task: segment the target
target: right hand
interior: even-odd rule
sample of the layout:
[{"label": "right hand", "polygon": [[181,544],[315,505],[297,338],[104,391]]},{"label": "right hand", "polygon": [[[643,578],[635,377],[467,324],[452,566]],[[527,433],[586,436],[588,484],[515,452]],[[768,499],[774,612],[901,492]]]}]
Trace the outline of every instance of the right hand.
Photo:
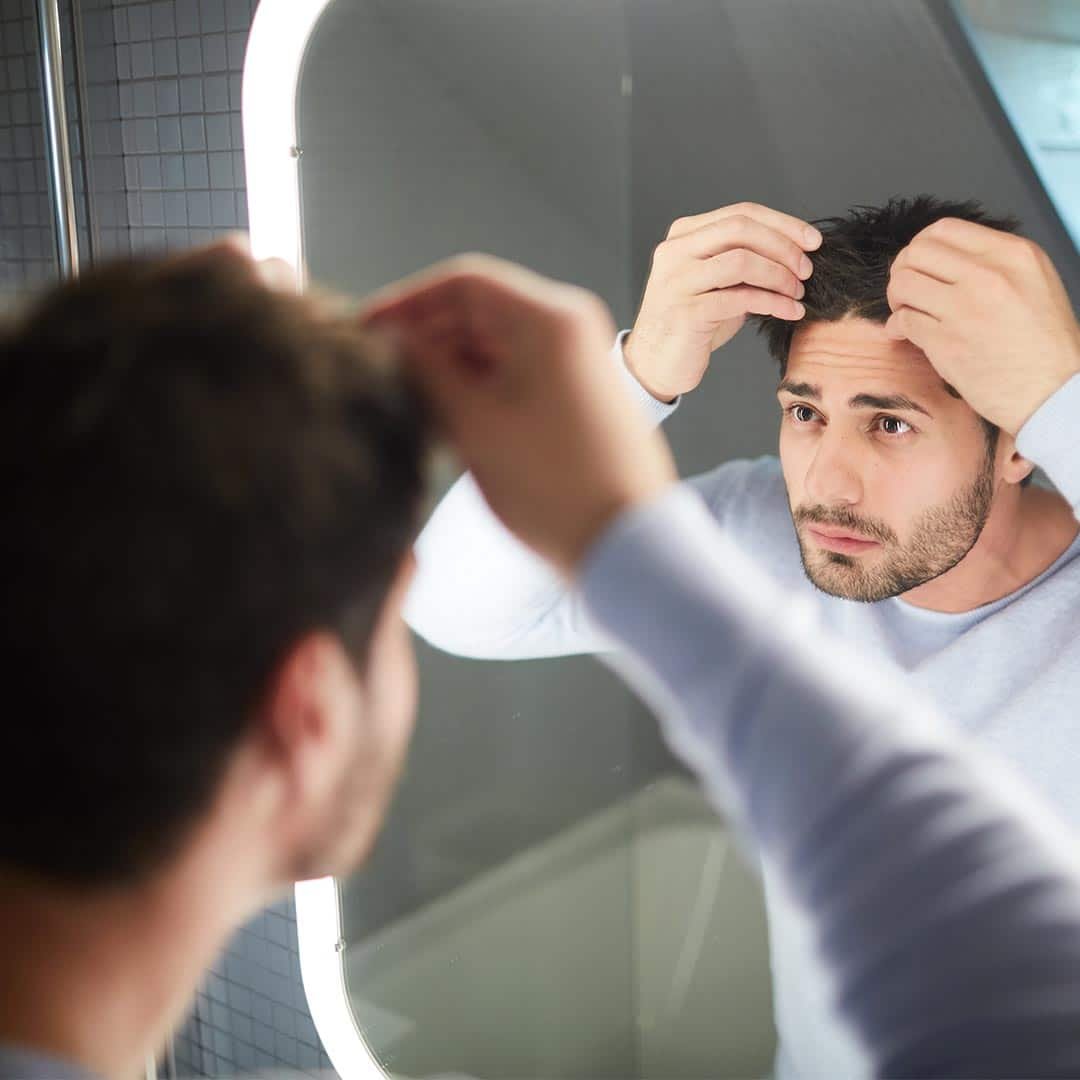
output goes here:
[{"label": "right hand", "polygon": [[524,268],[491,256],[469,255],[448,260],[369,299],[360,319],[369,326],[390,329],[403,345],[403,358],[451,443],[473,475],[493,511],[511,531],[568,576],[573,576],[588,549],[613,518],[677,481],[673,458],[662,436],[648,424],[607,358],[615,324],[601,299],[583,289],[549,280]]},{"label": "right hand", "polygon": [[818,249],[823,239],[817,229],[798,218],[752,203],[740,203],[697,216],[677,219],[656,249],[640,310],[629,337],[624,342],[624,355],[629,369],[653,396],[666,402],[695,388],[704,376],[712,352],[730,340],[743,325],[748,314],[770,315],[795,321],[803,317],[804,280],[813,273],[807,252]]}]

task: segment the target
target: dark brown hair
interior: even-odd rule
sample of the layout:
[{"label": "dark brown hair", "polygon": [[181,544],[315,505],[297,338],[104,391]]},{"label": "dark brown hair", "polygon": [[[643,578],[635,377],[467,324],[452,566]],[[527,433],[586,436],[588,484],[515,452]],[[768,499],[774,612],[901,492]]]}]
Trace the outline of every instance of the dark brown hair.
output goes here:
[{"label": "dark brown hair", "polygon": [[991,216],[976,200],[952,202],[924,194],[910,198],[894,197],[882,206],[854,206],[843,217],[830,217],[813,221],[824,237],[820,249],[810,254],[814,269],[811,277],[805,282],[805,317],[797,323],[769,316],[753,316],[773,358],[785,369],[794,332],[801,326],[817,322],[835,322],[849,315],[884,324],[891,315],[886,293],[892,262],[917,234],[936,221],[950,216],[1012,233],[1020,228],[1016,218]]},{"label": "dark brown hair", "polygon": [[75,884],[116,883],[164,860],[207,807],[274,668],[303,634],[320,628],[342,637],[360,667],[388,587],[414,535],[424,482],[428,423],[386,349],[358,328],[339,302],[269,289],[241,254],[221,248],[179,258],[120,261],[55,289],[0,333],[3,384],[0,460],[6,504],[0,545],[3,585],[4,758],[7,776],[0,790],[0,863]]}]

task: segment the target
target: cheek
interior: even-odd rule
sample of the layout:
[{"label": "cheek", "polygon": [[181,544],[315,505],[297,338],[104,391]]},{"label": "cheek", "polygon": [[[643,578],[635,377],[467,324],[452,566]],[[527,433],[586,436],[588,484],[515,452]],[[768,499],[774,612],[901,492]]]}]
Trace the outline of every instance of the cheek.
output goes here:
[{"label": "cheek", "polygon": [[882,459],[864,477],[866,513],[890,525],[902,543],[906,542],[931,510],[948,505],[957,495],[971,484],[975,474],[967,463],[961,464],[953,454],[929,453],[905,454],[894,461]]},{"label": "cheek", "polygon": [[384,628],[369,659],[366,709],[370,736],[375,743],[377,756],[384,761],[396,759],[410,738],[415,723],[418,689],[417,664],[411,636],[404,622],[398,619],[395,625]]},{"label": "cheek", "polygon": [[804,486],[803,482],[809,463],[809,455],[805,440],[790,437],[785,426],[781,428],[778,451],[783,476],[788,494],[790,504],[795,507],[801,505]]},{"label": "cheek", "polygon": [[388,737],[395,743],[407,741],[414,727],[418,698],[418,677],[416,656],[411,636],[405,624],[401,621],[399,632],[395,634],[385,665],[385,677],[386,685],[383,692],[382,710],[385,714]]}]

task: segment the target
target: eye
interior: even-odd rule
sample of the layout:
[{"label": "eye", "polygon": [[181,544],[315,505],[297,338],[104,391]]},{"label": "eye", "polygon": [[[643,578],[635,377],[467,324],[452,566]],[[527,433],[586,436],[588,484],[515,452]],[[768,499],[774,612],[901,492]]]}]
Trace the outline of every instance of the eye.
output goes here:
[{"label": "eye", "polygon": [[907,422],[895,416],[882,416],[877,419],[876,424],[883,433],[891,437],[899,437],[914,431],[914,428]]},{"label": "eye", "polygon": [[817,417],[816,411],[810,407],[804,404],[795,404],[787,407],[786,412],[798,425],[806,425],[812,423]]}]

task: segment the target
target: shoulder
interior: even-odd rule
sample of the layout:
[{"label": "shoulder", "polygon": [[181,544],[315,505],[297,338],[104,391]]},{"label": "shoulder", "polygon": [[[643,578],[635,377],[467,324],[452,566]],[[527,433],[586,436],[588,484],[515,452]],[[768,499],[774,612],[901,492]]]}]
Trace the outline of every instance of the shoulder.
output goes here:
[{"label": "shoulder", "polygon": [[733,460],[687,480],[687,485],[698,491],[715,517],[723,524],[729,524],[726,519],[747,513],[757,516],[779,516],[790,519],[786,491],[779,460],[775,456],[768,455],[757,458]]},{"label": "shoulder", "polygon": [[791,574],[802,578],[801,562],[779,459],[772,454],[752,459],[737,459],[687,480],[686,484],[700,494],[715,519],[747,553],[759,559],[764,567],[776,576],[786,578]]}]

